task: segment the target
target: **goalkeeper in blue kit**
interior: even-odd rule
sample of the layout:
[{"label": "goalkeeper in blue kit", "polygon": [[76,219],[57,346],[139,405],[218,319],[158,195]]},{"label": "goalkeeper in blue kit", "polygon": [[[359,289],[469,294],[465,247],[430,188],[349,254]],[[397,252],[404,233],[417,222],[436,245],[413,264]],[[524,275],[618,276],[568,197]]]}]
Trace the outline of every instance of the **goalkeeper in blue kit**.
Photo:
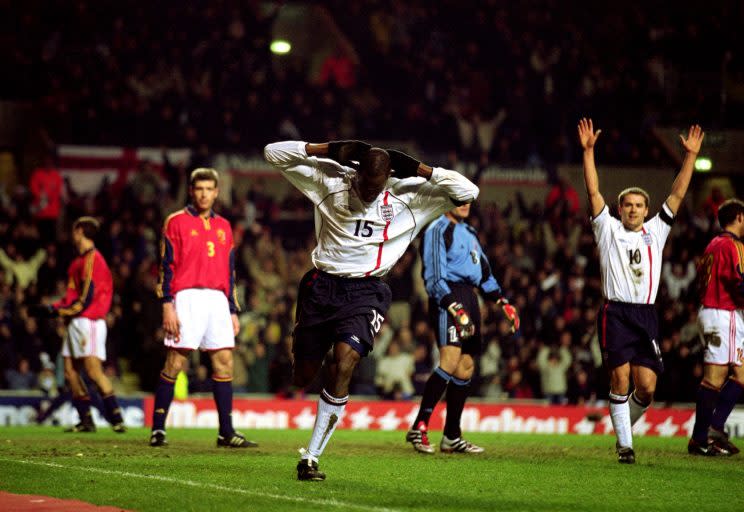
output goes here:
[{"label": "goalkeeper in blue kit", "polygon": [[442,453],[482,453],[484,449],[461,437],[460,422],[465,402],[470,392],[470,381],[474,370],[475,358],[481,354],[482,346],[480,310],[475,289],[480,289],[485,299],[495,301],[511,324],[513,333],[519,328],[519,317],[517,311],[502,295],[502,291],[492,272],[474,229],[464,222],[470,212],[470,203],[454,208],[431,223],[425,231],[422,247],[424,280],[429,297],[429,311],[436,334],[440,352],[440,363],[427,381],[418,414],[405,438],[418,452],[430,454],[435,452],[428,439],[428,423],[436,405],[446,390],[446,421],[440,448]]}]

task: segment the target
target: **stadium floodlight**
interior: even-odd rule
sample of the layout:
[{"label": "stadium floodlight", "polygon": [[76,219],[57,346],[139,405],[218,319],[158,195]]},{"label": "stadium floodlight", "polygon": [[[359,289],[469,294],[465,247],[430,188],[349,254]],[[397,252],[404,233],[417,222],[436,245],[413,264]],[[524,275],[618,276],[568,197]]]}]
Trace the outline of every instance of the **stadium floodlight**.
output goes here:
[{"label": "stadium floodlight", "polygon": [[705,157],[700,157],[696,159],[694,166],[696,171],[701,172],[707,172],[711,171],[712,167],[712,159]]},{"label": "stadium floodlight", "polygon": [[288,41],[282,40],[275,40],[271,42],[270,48],[271,52],[275,54],[282,55],[289,53],[291,50],[291,45]]}]

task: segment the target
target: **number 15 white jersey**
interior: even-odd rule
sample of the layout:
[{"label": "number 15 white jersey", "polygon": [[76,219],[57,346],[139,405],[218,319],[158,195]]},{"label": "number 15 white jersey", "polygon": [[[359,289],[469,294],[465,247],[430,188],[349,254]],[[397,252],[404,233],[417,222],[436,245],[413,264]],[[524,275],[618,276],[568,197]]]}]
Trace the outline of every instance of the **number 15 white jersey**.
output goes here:
[{"label": "number 15 white jersey", "polygon": [[431,177],[389,178],[383,191],[370,203],[363,202],[352,189],[351,182],[357,171],[326,158],[309,157],[306,152],[306,142],[287,141],[270,144],[265,148],[264,155],[267,161],[280,169],[283,175],[315,204],[315,230],[317,245],[312,254],[313,263],[316,268],[334,275],[353,278],[385,275],[403,254],[416,235],[432,220],[455,206],[453,202],[464,203],[475,201],[479,192],[479,188],[458,172],[434,167]]}]

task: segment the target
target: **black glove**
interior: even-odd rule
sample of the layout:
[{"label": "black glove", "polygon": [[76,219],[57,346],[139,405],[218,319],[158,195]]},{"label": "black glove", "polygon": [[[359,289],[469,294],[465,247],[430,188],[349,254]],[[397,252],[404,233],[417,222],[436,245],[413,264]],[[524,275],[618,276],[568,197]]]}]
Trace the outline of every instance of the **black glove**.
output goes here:
[{"label": "black glove", "polygon": [[344,140],[340,141],[332,141],[328,143],[328,157],[341,164],[346,164],[353,160],[359,162],[363,157],[373,147],[369,144],[358,140]]},{"label": "black glove", "polygon": [[390,160],[391,168],[393,169],[395,177],[400,178],[414,177],[418,175],[417,173],[420,163],[418,160],[400,151],[387,149],[387,151],[390,156]]},{"label": "black glove", "polygon": [[462,304],[458,302],[452,302],[447,308],[447,310],[453,317],[456,330],[460,339],[463,340],[469,338],[475,334],[475,326],[472,322],[470,316],[467,312]]},{"label": "black glove", "polygon": [[58,316],[57,310],[53,306],[45,304],[35,304],[27,306],[27,311],[29,316],[40,318],[52,318]]}]

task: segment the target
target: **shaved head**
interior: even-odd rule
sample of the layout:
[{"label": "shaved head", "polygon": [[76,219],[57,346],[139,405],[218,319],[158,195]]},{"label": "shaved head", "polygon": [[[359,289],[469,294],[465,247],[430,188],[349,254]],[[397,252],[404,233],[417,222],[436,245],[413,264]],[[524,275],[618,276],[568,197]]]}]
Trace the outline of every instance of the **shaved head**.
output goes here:
[{"label": "shaved head", "polygon": [[366,202],[372,202],[383,190],[391,173],[390,156],[384,149],[373,147],[362,157],[354,186],[360,198]]}]

